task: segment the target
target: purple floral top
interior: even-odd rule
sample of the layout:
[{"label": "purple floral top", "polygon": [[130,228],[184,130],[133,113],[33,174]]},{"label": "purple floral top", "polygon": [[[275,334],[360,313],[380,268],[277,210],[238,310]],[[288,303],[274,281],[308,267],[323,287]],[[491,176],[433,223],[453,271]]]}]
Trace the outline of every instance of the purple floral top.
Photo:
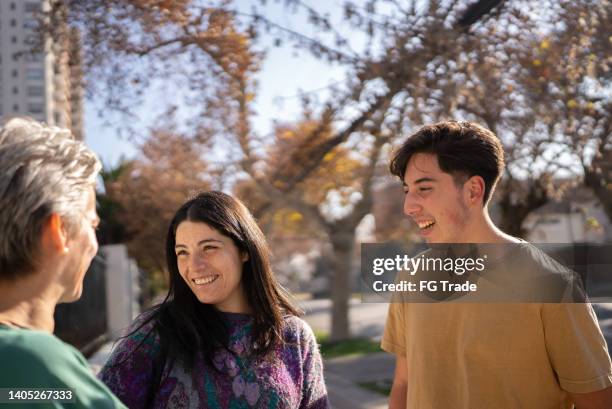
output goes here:
[{"label": "purple floral top", "polygon": [[[302,319],[292,316],[285,317],[285,344],[277,346],[268,356],[253,361],[247,356],[251,343],[252,318],[245,314],[223,313],[230,327],[230,348],[234,354],[222,349],[212,358],[217,371],[210,367],[201,356],[196,357],[193,371],[188,372],[177,364],[164,367],[161,385],[155,396],[153,408],[226,408],[230,409],[249,408],[304,408],[313,409],[330,408],[323,377],[322,361],[312,330]],[[152,375],[154,358],[159,349],[158,338],[149,337],[140,348],[136,348],[153,326],[152,321],[118,344],[100,373],[99,378],[131,409],[145,407],[148,390]]]}]

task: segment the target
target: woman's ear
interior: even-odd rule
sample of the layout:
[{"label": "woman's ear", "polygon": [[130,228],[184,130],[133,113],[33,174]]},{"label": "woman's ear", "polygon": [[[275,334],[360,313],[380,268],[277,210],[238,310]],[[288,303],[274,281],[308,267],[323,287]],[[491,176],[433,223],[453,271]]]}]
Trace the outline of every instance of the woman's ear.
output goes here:
[{"label": "woman's ear", "polygon": [[249,253],[245,251],[242,251],[241,254],[241,259],[244,263],[245,262],[249,260]]},{"label": "woman's ear", "polygon": [[67,244],[68,238],[66,226],[61,217],[58,213],[52,213],[43,224],[41,233],[43,247],[48,251],[65,254],[69,251]]}]

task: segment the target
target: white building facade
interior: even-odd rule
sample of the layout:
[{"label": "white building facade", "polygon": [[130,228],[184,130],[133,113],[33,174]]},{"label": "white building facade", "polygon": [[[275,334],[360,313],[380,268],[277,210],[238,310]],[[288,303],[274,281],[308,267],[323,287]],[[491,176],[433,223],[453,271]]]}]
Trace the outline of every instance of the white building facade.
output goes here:
[{"label": "white building facade", "polygon": [[50,39],[45,40],[42,52],[32,52],[33,45],[37,43],[36,30],[38,23],[37,19],[40,11],[48,7],[48,0],[0,0],[0,118],[25,115],[46,123],[72,129],[77,138],[82,139],[82,79],[80,63],[80,50],[77,31],[69,31],[64,44],[53,43]]}]

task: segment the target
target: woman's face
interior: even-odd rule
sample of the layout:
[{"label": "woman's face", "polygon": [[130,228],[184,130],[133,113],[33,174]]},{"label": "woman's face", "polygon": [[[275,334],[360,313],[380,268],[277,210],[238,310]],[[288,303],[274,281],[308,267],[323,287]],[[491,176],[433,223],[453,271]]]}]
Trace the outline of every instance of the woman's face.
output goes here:
[{"label": "woman's face", "polygon": [[66,247],[68,250],[64,264],[65,267],[61,276],[65,291],[60,298],[60,302],[72,302],[77,300],[81,297],[84,277],[92,261],[98,250],[98,245],[95,230],[100,221],[96,211],[96,200],[93,186],[87,193],[87,203],[86,208],[82,215],[75,233],[66,243]]},{"label": "woman's face", "polygon": [[214,305],[219,311],[244,313],[249,312],[249,308],[242,284],[243,263],[249,259],[247,254],[241,253],[231,238],[225,236],[205,223],[201,222],[183,221],[178,226],[175,237],[175,251],[177,258],[178,269],[182,277],[201,303]]}]

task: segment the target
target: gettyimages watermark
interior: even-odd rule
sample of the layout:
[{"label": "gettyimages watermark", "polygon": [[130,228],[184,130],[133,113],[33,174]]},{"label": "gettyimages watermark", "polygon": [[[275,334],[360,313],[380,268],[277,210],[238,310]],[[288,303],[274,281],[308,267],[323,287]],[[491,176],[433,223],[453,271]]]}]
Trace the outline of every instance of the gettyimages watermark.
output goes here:
[{"label": "gettyimages watermark", "polygon": [[577,303],[589,301],[612,302],[612,244],[533,244],[524,242],[505,244],[475,244],[455,243],[416,245],[410,248],[403,248],[394,243],[361,245],[361,282],[362,302],[496,302],[519,303]]}]

